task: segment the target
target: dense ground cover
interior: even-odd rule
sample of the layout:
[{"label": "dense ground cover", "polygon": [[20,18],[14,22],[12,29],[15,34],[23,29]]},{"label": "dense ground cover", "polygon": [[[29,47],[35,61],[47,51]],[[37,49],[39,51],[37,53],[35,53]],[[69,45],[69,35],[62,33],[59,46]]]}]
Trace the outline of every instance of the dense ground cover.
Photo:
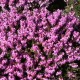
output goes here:
[{"label": "dense ground cover", "polygon": [[74,9],[71,10],[70,7],[71,4],[75,4],[71,1],[67,6],[67,3],[62,0],[0,0],[0,80],[79,80],[80,78],[80,33],[80,21],[78,15],[79,17],[79,4],[74,5]]}]

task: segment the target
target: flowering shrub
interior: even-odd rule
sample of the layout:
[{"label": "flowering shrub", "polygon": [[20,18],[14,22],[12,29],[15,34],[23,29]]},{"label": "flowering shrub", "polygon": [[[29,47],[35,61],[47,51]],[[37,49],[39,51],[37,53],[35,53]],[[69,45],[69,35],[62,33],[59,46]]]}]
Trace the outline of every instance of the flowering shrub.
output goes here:
[{"label": "flowering shrub", "polygon": [[[71,79],[72,80],[75,78],[75,79],[79,79],[77,72],[79,73],[80,65],[79,66],[80,58],[80,24],[79,20],[75,17],[75,13],[73,12],[69,12],[68,14],[64,14],[62,10],[57,9],[57,10],[51,13],[51,12],[47,10],[47,5],[48,7],[49,0],[43,0],[45,1],[39,0],[40,1],[36,0],[10,0],[11,1],[4,0],[0,0],[0,80],[67,80]],[[78,71],[76,69],[77,67]],[[76,73],[73,72],[75,71]]]}]

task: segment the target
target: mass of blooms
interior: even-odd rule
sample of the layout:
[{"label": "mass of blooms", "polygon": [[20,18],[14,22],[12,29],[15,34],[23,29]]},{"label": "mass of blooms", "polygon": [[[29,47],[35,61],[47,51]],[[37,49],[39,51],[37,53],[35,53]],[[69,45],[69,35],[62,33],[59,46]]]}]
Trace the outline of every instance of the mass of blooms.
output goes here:
[{"label": "mass of blooms", "polygon": [[[68,14],[64,14],[62,10],[58,9],[55,11],[51,13],[52,12],[48,11],[46,7],[47,7],[50,1],[50,0],[4,0],[0,0],[0,80],[71,80],[75,79],[76,80],[80,79],[80,78],[76,77],[78,75],[80,75],[80,74],[74,73],[80,71],[80,63],[79,65],[80,59],[80,23],[79,19],[76,18],[75,13],[76,12],[69,12]],[[51,1],[55,1],[53,0],[51,0]],[[76,69],[77,67],[78,71]],[[75,70],[75,71],[73,70],[74,68]]]}]

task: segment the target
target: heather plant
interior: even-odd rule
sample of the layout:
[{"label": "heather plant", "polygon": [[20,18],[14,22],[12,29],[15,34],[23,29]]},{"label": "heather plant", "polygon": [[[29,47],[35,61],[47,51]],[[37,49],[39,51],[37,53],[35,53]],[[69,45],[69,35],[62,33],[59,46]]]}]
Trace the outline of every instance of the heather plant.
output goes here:
[{"label": "heather plant", "polygon": [[80,19],[80,0],[68,0],[68,2],[66,3],[68,3],[64,11],[65,12],[70,12],[71,10],[75,11],[76,16]]},{"label": "heather plant", "polygon": [[63,11],[64,8],[65,10],[65,6],[62,10],[62,8],[58,9],[59,5],[58,5],[57,9],[56,7],[52,7],[54,8],[51,12],[49,8],[51,3],[55,4],[54,3],[54,0],[10,0],[9,1],[5,0],[0,0],[0,80],[79,80],[80,78],[80,63],[80,22],[78,18],[76,18],[74,10],[66,14]]}]

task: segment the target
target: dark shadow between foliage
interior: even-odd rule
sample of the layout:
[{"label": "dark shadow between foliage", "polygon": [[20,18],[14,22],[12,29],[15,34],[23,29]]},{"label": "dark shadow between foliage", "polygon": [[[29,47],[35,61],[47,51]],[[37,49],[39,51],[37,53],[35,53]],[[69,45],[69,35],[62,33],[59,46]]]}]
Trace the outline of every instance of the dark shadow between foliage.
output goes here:
[{"label": "dark shadow between foliage", "polygon": [[48,10],[52,12],[58,9],[64,10],[67,5],[65,1],[63,0],[55,0],[54,2],[50,3],[48,7],[47,8]]}]

